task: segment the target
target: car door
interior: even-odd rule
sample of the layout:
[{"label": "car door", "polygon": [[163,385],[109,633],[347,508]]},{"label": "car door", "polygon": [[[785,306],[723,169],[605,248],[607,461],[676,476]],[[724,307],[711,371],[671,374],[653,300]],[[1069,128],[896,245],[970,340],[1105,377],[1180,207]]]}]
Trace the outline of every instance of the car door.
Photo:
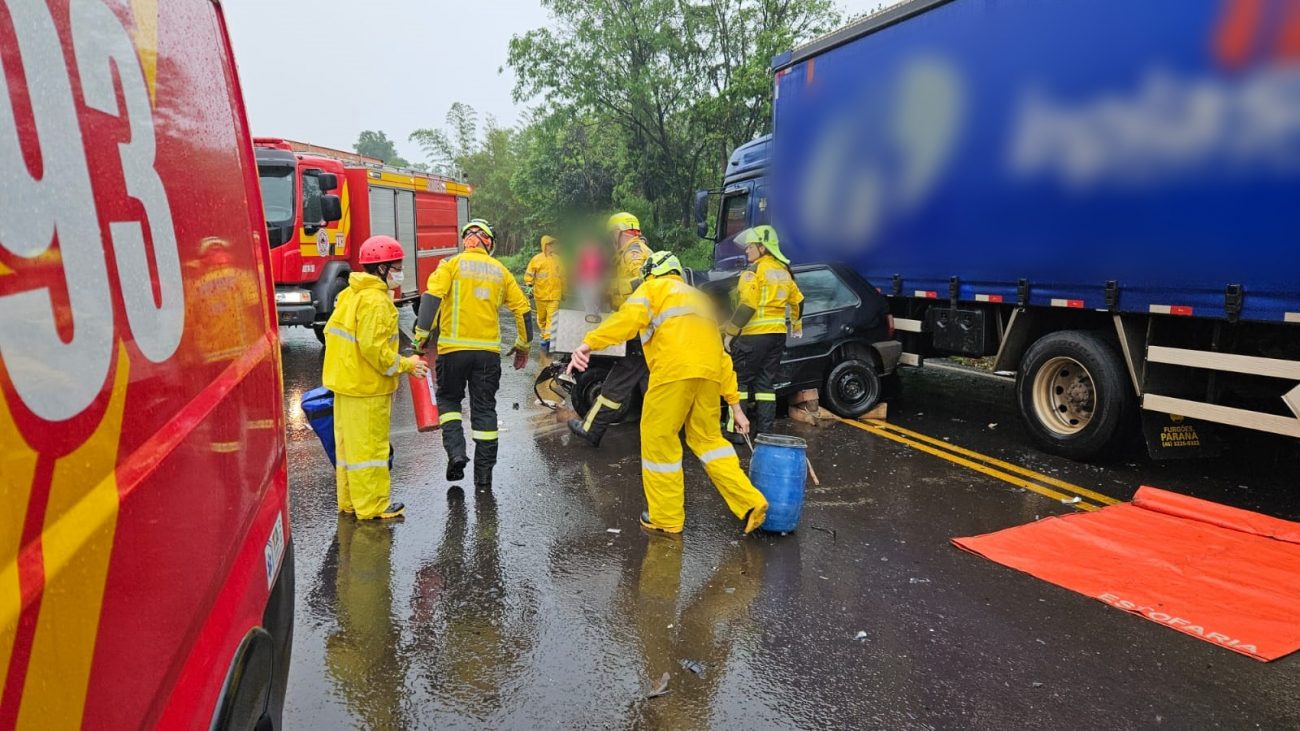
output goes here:
[{"label": "car door", "polygon": [[803,338],[788,337],[782,363],[782,373],[778,390],[792,383],[819,382],[825,366],[824,360],[841,341],[852,334],[855,312],[861,300],[851,287],[832,269],[825,265],[810,265],[795,268],[793,272],[796,282],[804,296],[803,311]]}]

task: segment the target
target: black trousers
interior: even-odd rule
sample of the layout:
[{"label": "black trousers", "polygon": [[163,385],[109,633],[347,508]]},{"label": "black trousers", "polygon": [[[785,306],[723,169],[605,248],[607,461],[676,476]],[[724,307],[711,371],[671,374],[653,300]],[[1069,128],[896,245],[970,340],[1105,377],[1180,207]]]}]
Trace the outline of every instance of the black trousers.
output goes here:
[{"label": "black trousers", "polygon": [[479,350],[465,350],[439,355],[436,361],[437,383],[436,399],[439,412],[444,447],[449,459],[467,457],[462,415],[462,407],[467,387],[470,399],[471,436],[475,443],[474,464],[474,480],[476,484],[490,482],[498,453],[498,427],[496,397],[502,372],[501,357],[498,353]]},{"label": "black trousers", "polygon": [[619,359],[603,382],[600,395],[583,419],[583,429],[598,442],[612,423],[622,405],[632,398],[638,390],[644,390],[648,382],[649,373],[640,339],[634,339],[627,342],[625,357]]},{"label": "black trousers", "polygon": [[731,354],[737,377],[742,404],[751,421],[751,429],[753,434],[770,433],[773,427],[776,411],[775,383],[778,376],[786,339],[785,334],[762,334],[758,335],[741,335],[734,338],[731,347]]}]

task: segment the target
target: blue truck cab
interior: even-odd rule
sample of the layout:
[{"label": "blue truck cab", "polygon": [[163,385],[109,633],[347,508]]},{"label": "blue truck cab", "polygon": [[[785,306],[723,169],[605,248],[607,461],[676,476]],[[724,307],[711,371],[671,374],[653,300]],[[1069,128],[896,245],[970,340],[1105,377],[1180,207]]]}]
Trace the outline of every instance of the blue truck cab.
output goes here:
[{"label": "blue truck cab", "polygon": [[[714,241],[716,269],[743,267],[733,236],[750,225],[771,222],[794,264],[829,263],[851,269],[887,297],[906,367],[949,355],[992,358],[994,371],[1015,378],[1019,410],[1031,436],[1048,451],[1080,460],[1115,456],[1140,422],[1153,457],[1212,455],[1222,426],[1300,438],[1300,226],[1294,213],[1300,190],[1300,53],[1289,41],[1300,24],[1290,2],[1217,0],[907,0],[774,58],[773,134],[747,143],[730,156],[719,189],[697,192],[696,217],[701,235]],[[705,224],[712,196],[720,198],[715,232]]]},{"label": "blue truck cab", "polygon": [[[768,203],[767,168],[772,135],[765,135],[742,145],[732,153],[726,167],[721,188],[712,190],[701,190],[696,193],[695,204],[698,236],[715,241],[713,266],[716,271],[728,272],[743,269],[746,264],[743,250],[735,244],[735,236],[746,228],[771,222]],[[707,221],[708,205],[712,194],[721,197],[718,218],[718,230],[710,233]]]}]

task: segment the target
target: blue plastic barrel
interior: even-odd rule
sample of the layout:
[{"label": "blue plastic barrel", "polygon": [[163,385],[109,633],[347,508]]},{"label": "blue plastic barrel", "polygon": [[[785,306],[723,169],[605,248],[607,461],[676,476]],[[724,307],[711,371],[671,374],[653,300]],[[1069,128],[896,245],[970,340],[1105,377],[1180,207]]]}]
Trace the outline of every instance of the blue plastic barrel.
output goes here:
[{"label": "blue plastic barrel", "polygon": [[336,464],[336,456],[333,413],[334,399],[334,393],[325,387],[319,387],[304,394],[301,399],[301,405],[309,424],[320,440],[331,463]]},{"label": "blue plastic barrel", "polygon": [[755,448],[749,471],[750,479],[769,502],[767,517],[761,527],[763,531],[786,533],[795,531],[802,510],[807,472],[806,461],[806,442],[801,438],[772,434],[761,434],[755,440]]}]

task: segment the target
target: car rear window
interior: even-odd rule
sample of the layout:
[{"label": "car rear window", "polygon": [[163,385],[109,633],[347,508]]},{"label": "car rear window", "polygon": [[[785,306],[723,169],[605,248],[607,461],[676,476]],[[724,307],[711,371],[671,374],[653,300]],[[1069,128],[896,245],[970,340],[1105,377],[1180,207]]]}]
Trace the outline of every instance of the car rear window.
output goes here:
[{"label": "car rear window", "polygon": [[803,310],[804,316],[859,305],[859,298],[831,269],[813,269],[795,273],[795,279],[805,298]]}]

